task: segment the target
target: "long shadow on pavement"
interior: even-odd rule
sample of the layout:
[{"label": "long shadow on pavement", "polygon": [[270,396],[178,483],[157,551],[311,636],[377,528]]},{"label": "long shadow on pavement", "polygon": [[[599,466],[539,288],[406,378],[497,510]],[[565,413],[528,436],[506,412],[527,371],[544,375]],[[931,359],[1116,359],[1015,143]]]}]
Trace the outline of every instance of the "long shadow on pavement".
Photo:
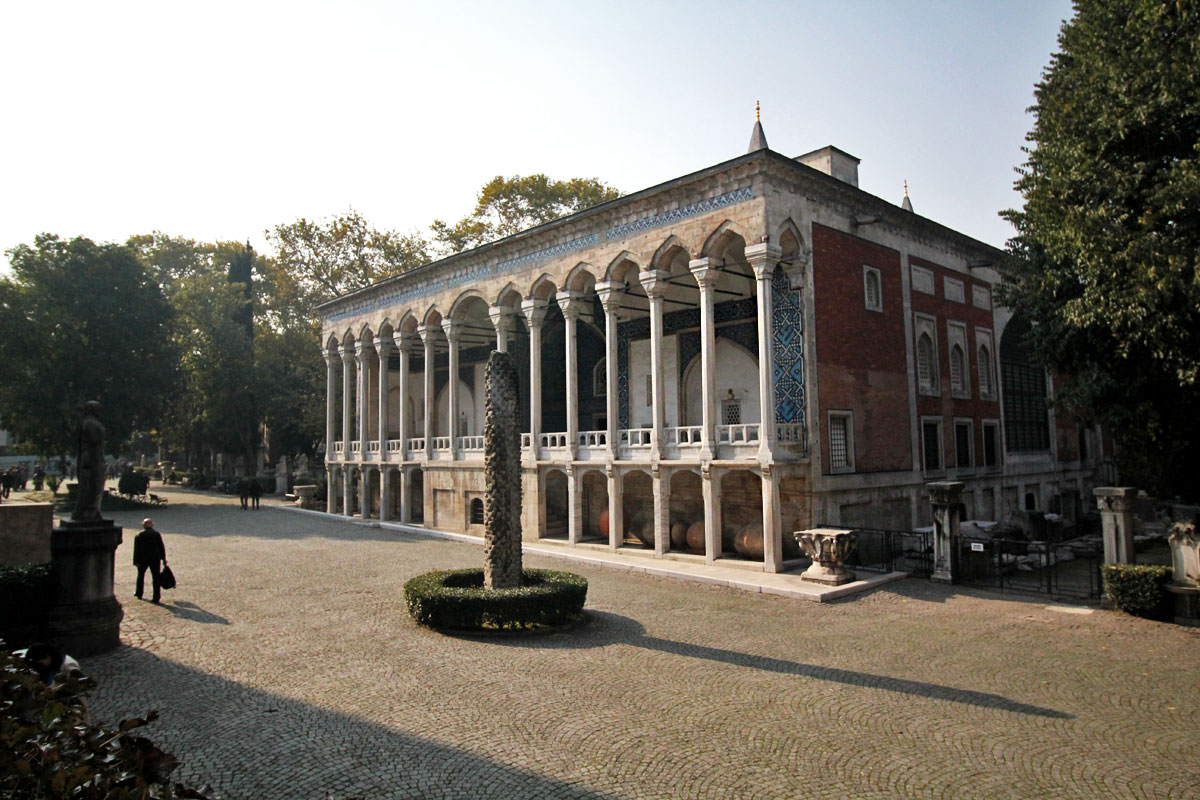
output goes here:
[{"label": "long shadow on pavement", "polygon": [[633,619],[609,612],[587,611],[587,622],[572,632],[532,638],[499,638],[494,640],[496,644],[515,647],[545,648],[589,648],[623,644],[675,655],[691,657],[799,677],[835,682],[847,685],[919,696],[940,700],[1057,719],[1075,719],[1073,714],[1021,703],[1001,695],[888,676],[785,660],[648,636],[640,623]]},{"label": "long shadow on pavement", "polygon": [[[99,685],[88,700],[93,719],[108,724],[155,709],[161,718],[144,730],[146,736],[183,761],[172,779],[196,786],[211,785],[226,800],[273,798],[409,798],[460,797],[605,799],[608,795],[489,759],[481,755],[324,708],[259,690],[158,657],[149,651],[123,646],[110,653],[87,660],[86,669]],[[338,662],[330,662],[330,683],[337,683]]]}]

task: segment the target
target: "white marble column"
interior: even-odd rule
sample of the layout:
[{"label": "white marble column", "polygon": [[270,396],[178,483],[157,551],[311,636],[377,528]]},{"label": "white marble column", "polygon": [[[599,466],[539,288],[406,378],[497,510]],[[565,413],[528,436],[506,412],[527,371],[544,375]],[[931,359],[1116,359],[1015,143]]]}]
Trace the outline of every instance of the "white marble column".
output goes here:
[{"label": "white marble column", "polygon": [[762,468],[761,482],[764,559],[764,571],[774,574],[783,570],[781,529],[782,525],[781,515],[778,471],[776,467],[768,465]]},{"label": "white marble column", "polygon": [[337,488],[335,482],[335,473],[336,471],[334,467],[326,467],[327,479],[326,490],[327,494],[326,507],[327,514],[333,514],[337,512]]},{"label": "white marble column", "polygon": [[431,460],[433,452],[433,438],[434,434],[433,419],[436,410],[434,406],[434,343],[435,329],[429,326],[418,326],[418,333],[424,344],[424,354],[423,378],[424,386],[424,418],[425,460]]},{"label": "white marble column", "polygon": [[391,505],[392,503],[390,481],[391,469],[385,465],[381,464],[379,472],[380,488],[380,498],[379,519],[386,522],[392,518],[391,511]]},{"label": "white marble column", "polygon": [[371,515],[371,479],[370,481],[371,468],[364,464],[360,469],[359,490],[359,516],[364,520],[369,519]]},{"label": "white marble column", "polygon": [[745,247],[745,256],[755,275],[757,303],[759,359],[759,391],[760,421],[758,457],[760,464],[767,464],[771,461],[775,436],[775,406],[773,388],[773,331],[772,308],[772,282],[775,266],[781,258],[782,252],[779,248],[766,243]]},{"label": "white marble column", "polygon": [[531,448],[528,455],[535,463],[538,459],[540,454],[541,410],[541,327],[544,317],[545,302],[537,300],[524,300],[522,304],[522,310],[527,319],[530,336],[530,410]]},{"label": "white marble column", "polygon": [[578,395],[577,320],[583,306],[582,297],[578,292],[564,291],[557,294],[557,300],[564,317],[565,325],[566,412],[566,430],[569,457],[574,460],[577,452],[578,440]]},{"label": "white marble column", "polygon": [[700,289],[701,332],[702,441],[700,456],[702,462],[711,461],[717,450],[716,427],[717,423],[716,406],[716,380],[714,295],[719,273],[709,262],[708,258],[690,261],[690,269]]},{"label": "white marble column", "polygon": [[411,512],[407,471],[401,466],[398,471],[397,491],[400,503],[400,521],[403,523],[411,523]]},{"label": "white marble column", "polygon": [[606,470],[608,494],[609,544],[609,550],[614,551],[622,544],[624,536],[623,521],[622,478],[610,462]]},{"label": "white marble column", "polygon": [[366,444],[368,428],[370,399],[368,388],[369,381],[367,359],[367,345],[361,341],[357,344],[355,361],[356,369],[356,400],[357,412],[356,439],[359,446],[358,458],[361,462],[366,456]]},{"label": "white marble column", "polygon": [[489,316],[496,332],[496,351],[508,353],[508,342],[512,326],[511,310],[503,306],[489,307]]},{"label": "white marble column", "polygon": [[653,518],[654,545],[655,557],[662,557],[670,548],[669,499],[669,475],[656,464],[652,468]]},{"label": "white marble column", "polygon": [[339,360],[336,354],[328,349],[322,348],[327,369],[326,392],[326,463],[332,463],[335,459],[335,442],[336,410],[335,406],[336,388],[336,370]]},{"label": "white marble column", "polygon": [[1101,516],[1104,564],[1136,564],[1134,533],[1135,526],[1134,509],[1138,491],[1135,487],[1098,487],[1093,489]]},{"label": "white marble column", "polygon": [[573,465],[568,464],[566,468],[568,495],[568,543],[572,546],[576,545],[582,536],[583,526],[583,516],[580,477],[580,473]]},{"label": "white marble column", "polygon": [[[388,461],[388,444],[389,420],[388,401],[389,379],[389,362],[394,345],[392,336],[380,334],[376,340],[376,350],[378,357],[378,408],[377,412],[378,422],[378,436],[380,448],[380,463]],[[383,512],[383,505],[381,500],[381,515]]]},{"label": "white marble column", "polygon": [[713,564],[722,554],[720,487],[720,474],[707,466],[702,466],[702,492],[705,528],[705,549],[706,563]]},{"label": "white marble column", "polygon": [[661,271],[643,272],[640,278],[650,303],[652,396],[652,434],[651,457],[655,462],[662,456],[665,431],[665,378],[663,364],[663,342],[662,301],[666,291],[669,274]]},{"label": "white marble column", "polygon": [[400,447],[399,460],[404,461],[408,459],[407,443],[409,424],[407,408],[408,387],[409,351],[410,343],[407,337],[402,334],[397,348],[399,359],[398,391],[399,397],[397,413]]},{"label": "white marble column", "polygon": [[344,346],[339,349],[343,365],[342,376],[343,380],[342,399],[342,435],[343,449],[341,458],[343,462],[349,460],[352,437],[352,427],[355,415],[355,407],[352,403],[353,392],[355,384],[351,379],[352,369],[355,360],[354,349],[348,346]]},{"label": "white marble column", "polygon": [[617,313],[624,291],[619,283],[601,283],[596,285],[596,290],[605,313],[605,339],[606,349],[605,362],[608,459],[615,460],[618,454],[619,432],[618,363],[618,342]]},{"label": "white marble column", "polygon": [[458,459],[458,448],[457,444],[458,432],[459,402],[458,394],[459,352],[459,345],[461,329],[461,324],[454,320],[444,320],[442,325],[448,344],[449,351],[448,360],[449,377],[448,390],[448,431],[450,447],[450,458],[454,460]]}]

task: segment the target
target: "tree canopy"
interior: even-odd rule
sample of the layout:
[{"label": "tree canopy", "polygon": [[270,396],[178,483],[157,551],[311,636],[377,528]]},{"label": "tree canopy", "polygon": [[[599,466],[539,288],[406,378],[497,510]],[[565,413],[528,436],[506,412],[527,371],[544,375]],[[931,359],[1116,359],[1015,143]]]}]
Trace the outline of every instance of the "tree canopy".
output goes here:
[{"label": "tree canopy", "polygon": [[99,399],[109,452],[116,452],[135,430],[147,430],[158,425],[165,402],[175,386],[177,357],[171,338],[172,311],[160,288],[130,247],[112,244],[98,245],[85,237],[65,241],[47,233],[36,237],[32,246],[21,244],[8,252],[13,275],[0,280],[0,360],[5,378],[0,382],[0,425],[31,441],[43,455],[74,455],[74,433],[82,402]]},{"label": "tree canopy", "polygon": [[1075,16],[1061,28],[1058,51],[1036,87],[1035,124],[1027,138],[1032,144],[1016,185],[1024,199],[1023,209],[1004,212],[1015,227],[1001,299],[1035,321],[1029,343],[1040,361],[1066,375],[1067,383],[1059,400],[1073,410],[1106,419],[1122,445],[1123,480],[1136,480],[1146,488],[1177,492],[1194,472],[1194,447],[1200,433],[1200,220],[1200,5],[1156,0],[1077,0]]},{"label": "tree canopy", "polygon": [[452,225],[436,219],[430,225],[435,241],[446,254],[457,253],[620,197],[619,191],[595,178],[579,178],[562,181],[552,180],[543,174],[506,178],[497,175],[481,189],[473,213]]}]

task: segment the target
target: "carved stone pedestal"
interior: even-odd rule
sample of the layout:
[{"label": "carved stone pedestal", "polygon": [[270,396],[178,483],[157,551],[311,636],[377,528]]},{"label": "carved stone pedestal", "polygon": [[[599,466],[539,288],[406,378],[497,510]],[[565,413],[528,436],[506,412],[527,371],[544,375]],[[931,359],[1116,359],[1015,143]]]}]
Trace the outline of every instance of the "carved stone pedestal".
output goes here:
[{"label": "carved stone pedestal", "polygon": [[51,536],[51,552],[54,581],[53,602],[46,615],[46,638],[73,656],[95,655],[115,648],[119,643],[119,626],[124,611],[114,595],[113,586],[115,551],[122,540],[122,529],[114,525],[110,519],[82,522],[68,521],[53,529]]},{"label": "carved stone pedestal", "polygon": [[812,559],[812,565],[800,576],[803,580],[836,586],[856,580],[855,573],[846,567],[845,563],[857,547],[857,533],[842,529],[811,529],[804,531],[795,531],[794,535],[803,553]]},{"label": "carved stone pedestal", "polygon": [[1135,487],[1098,487],[1093,490],[1101,516],[1104,557],[1105,564],[1131,564],[1136,563],[1134,544],[1134,515],[1133,510],[1138,491]]},{"label": "carved stone pedestal", "polygon": [[303,509],[318,509],[318,504],[316,500],[316,494],[318,490],[318,486],[314,485],[294,485],[293,490],[298,499],[297,502],[298,506]]}]

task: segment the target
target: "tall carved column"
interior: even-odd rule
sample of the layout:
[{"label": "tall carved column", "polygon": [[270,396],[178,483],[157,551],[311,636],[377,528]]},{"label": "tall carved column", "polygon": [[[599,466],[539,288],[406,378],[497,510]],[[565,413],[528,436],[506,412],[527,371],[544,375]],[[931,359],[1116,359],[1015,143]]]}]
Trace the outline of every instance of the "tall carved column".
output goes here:
[{"label": "tall carved column", "polygon": [[[378,435],[380,450],[380,461],[385,463],[388,459],[388,446],[389,420],[388,403],[389,377],[389,363],[394,344],[391,335],[385,336],[381,333],[376,340],[376,350],[378,357],[378,368],[379,372],[378,387]],[[383,490],[382,486],[385,482],[381,480],[381,494]],[[381,499],[381,515],[383,506]]]},{"label": "tall carved column", "polygon": [[656,557],[662,557],[669,549],[670,543],[669,504],[669,475],[656,464],[652,468],[653,518],[654,548]]},{"label": "tall carved column", "polygon": [[396,489],[399,500],[400,514],[400,521],[403,523],[411,523],[411,513],[409,493],[409,484],[408,475],[404,467],[399,467],[397,473],[398,477],[397,482],[398,484]]},{"label": "tall carved column", "polygon": [[1134,505],[1138,490],[1134,487],[1098,487],[1093,490],[1101,516],[1104,557],[1104,564],[1136,564],[1134,544]]},{"label": "tall carved column", "polygon": [[954,481],[940,481],[927,483],[932,510],[934,525],[934,560],[932,580],[952,584],[957,560],[957,550],[960,531],[962,494],[965,483]]},{"label": "tall carved column", "polygon": [[334,443],[335,439],[336,413],[335,403],[336,391],[336,370],[339,360],[334,352],[326,348],[322,349],[327,368],[326,393],[326,464],[332,463],[335,458],[335,448]]},{"label": "tall carved column", "polygon": [[407,440],[410,434],[407,406],[408,390],[409,352],[410,344],[407,337],[402,334],[398,346],[399,361],[398,392],[399,397],[397,410],[400,447],[399,460],[404,461],[408,459]]},{"label": "tall carved column", "polygon": [[580,471],[572,464],[568,464],[566,468],[568,493],[568,543],[573,546],[578,543],[581,538],[583,529],[583,513],[580,482]]},{"label": "tall carved column", "polygon": [[342,420],[342,432],[343,450],[341,456],[343,462],[347,461],[351,452],[352,426],[355,416],[354,407],[352,403],[353,391],[355,384],[351,378],[355,357],[353,347],[344,346],[339,349],[343,365]]},{"label": "tall carved column", "polygon": [[357,415],[356,438],[359,447],[358,458],[361,462],[365,457],[367,448],[366,444],[368,428],[370,400],[368,388],[369,383],[367,357],[367,345],[360,340],[356,348],[356,393]]},{"label": "tall carved column", "polygon": [[359,471],[359,512],[361,519],[365,520],[371,518],[371,501],[372,497],[371,486],[371,475],[372,469],[364,464]]},{"label": "tall carved column", "polygon": [[458,457],[458,448],[457,444],[458,432],[459,400],[458,396],[459,346],[461,324],[454,320],[443,320],[443,329],[448,343],[449,351],[448,361],[449,367],[448,400],[448,433],[450,444],[450,458],[455,461]]},{"label": "tall carved column", "polygon": [[781,572],[783,566],[781,528],[782,528],[778,470],[773,466],[765,464],[762,468],[761,485],[763,521],[764,571],[771,573]]},{"label": "tall carved column", "polygon": [[541,414],[541,327],[544,317],[545,303],[538,300],[524,300],[522,304],[522,310],[527,319],[530,336],[530,409],[531,447],[528,455],[534,463],[538,460],[540,452]]},{"label": "tall carved column", "polygon": [[782,256],[782,250],[767,243],[745,247],[745,256],[755,275],[757,303],[759,359],[759,390],[760,422],[758,458],[761,464],[770,463],[775,437],[775,408],[773,386],[773,332],[772,309],[772,283],[774,268]]},{"label": "tall carved column", "polygon": [[337,512],[337,488],[335,483],[336,477],[336,469],[331,466],[327,466],[326,470],[327,476],[326,491],[327,495],[326,504],[326,513],[333,514]]},{"label": "tall carved column", "polygon": [[641,274],[641,282],[650,301],[652,398],[652,460],[657,461],[662,456],[665,424],[665,394],[663,360],[663,343],[662,302],[667,287],[668,273],[660,271],[652,271]]},{"label": "tall carved column", "polygon": [[606,352],[605,359],[607,436],[608,446],[608,460],[616,460],[618,453],[619,423],[618,368],[618,343],[617,312],[624,292],[619,284],[605,282],[596,285],[596,290],[605,313],[605,336]]},{"label": "tall carved column", "polygon": [[720,475],[708,465],[702,465],[701,469],[702,477],[702,494],[704,514],[705,534],[705,549],[706,563],[711,564],[722,555],[720,492]]},{"label": "tall carved column", "polygon": [[690,268],[700,290],[701,332],[702,438],[700,457],[702,462],[710,461],[716,453],[716,383],[714,293],[718,277],[718,271],[710,265],[708,258],[691,260]]},{"label": "tall carved column", "polygon": [[557,294],[557,300],[564,317],[565,325],[566,410],[566,431],[569,456],[573,461],[577,452],[578,426],[578,380],[577,357],[577,320],[582,307],[582,298],[577,292],[565,291]]},{"label": "tall carved column", "polygon": [[424,365],[423,369],[424,395],[424,428],[425,452],[424,457],[426,461],[432,460],[434,431],[433,420],[436,411],[434,393],[434,343],[435,329],[429,326],[418,326],[418,333],[422,339],[424,347]]}]

